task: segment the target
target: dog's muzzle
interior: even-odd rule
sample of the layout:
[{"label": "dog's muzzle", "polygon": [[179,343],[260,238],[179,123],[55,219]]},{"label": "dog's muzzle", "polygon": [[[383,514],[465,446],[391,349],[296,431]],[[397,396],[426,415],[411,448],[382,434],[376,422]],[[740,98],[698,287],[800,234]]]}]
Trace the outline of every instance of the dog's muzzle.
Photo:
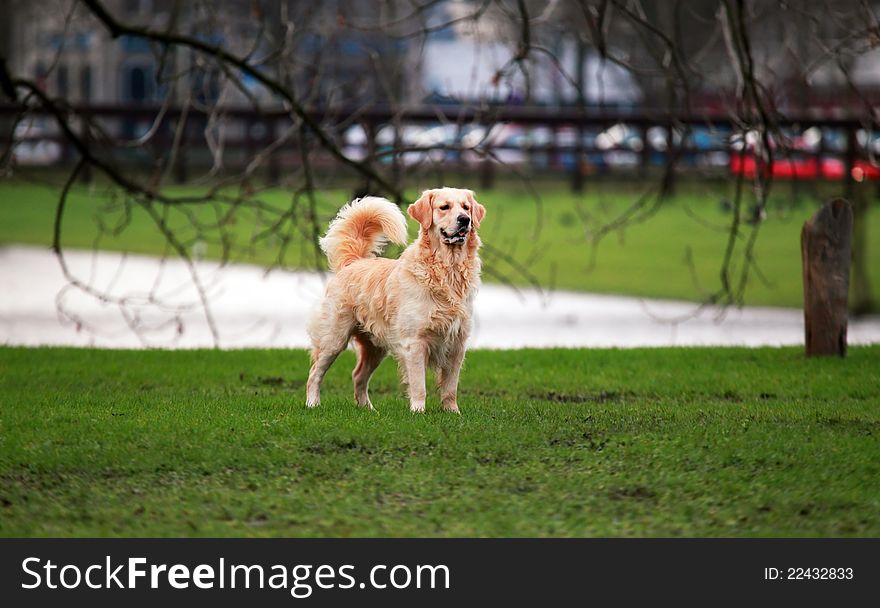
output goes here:
[{"label": "dog's muzzle", "polygon": [[443,242],[448,245],[456,245],[464,243],[470,230],[470,225],[458,227],[456,232],[448,233],[441,228],[440,233]]},{"label": "dog's muzzle", "polygon": [[464,243],[471,228],[471,220],[468,215],[462,214],[457,219],[457,224],[454,232],[448,232],[441,228],[440,231],[444,243],[451,245]]}]

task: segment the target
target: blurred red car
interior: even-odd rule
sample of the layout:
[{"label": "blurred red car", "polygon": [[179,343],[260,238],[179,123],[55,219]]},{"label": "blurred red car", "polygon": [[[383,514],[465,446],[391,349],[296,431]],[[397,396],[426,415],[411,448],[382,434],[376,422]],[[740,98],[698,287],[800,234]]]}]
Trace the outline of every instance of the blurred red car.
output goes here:
[{"label": "blurred red car", "polygon": [[[844,161],[837,158],[818,158],[811,156],[796,158],[777,158],[772,161],[772,178],[806,180],[822,179],[833,180],[841,180],[845,177],[846,167]],[[750,154],[742,156],[733,152],[730,162],[730,168],[733,175],[742,175],[747,178],[754,178],[758,169],[758,164],[754,156]],[[857,182],[880,179],[880,167],[863,160],[856,160],[852,169],[852,178]]]}]

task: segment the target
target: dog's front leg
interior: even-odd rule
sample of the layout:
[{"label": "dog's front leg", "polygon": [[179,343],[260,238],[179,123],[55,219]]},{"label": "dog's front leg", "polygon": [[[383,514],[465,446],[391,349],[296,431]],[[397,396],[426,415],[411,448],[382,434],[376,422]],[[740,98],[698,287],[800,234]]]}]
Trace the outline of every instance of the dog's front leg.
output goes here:
[{"label": "dog's front leg", "polygon": [[410,411],[417,413],[424,413],[425,409],[426,391],[425,375],[426,371],[427,349],[426,345],[420,340],[415,340],[404,346],[404,363],[410,399]]},{"label": "dog's front leg", "polygon": [[439,379],[439,384],[441,400],[441,404],[444,410],[459,413],[459,409],[457,403],[457,390],[460,372],[465,353],[465,341],[463,338],[453,349],[446,362],[440,370]]}]

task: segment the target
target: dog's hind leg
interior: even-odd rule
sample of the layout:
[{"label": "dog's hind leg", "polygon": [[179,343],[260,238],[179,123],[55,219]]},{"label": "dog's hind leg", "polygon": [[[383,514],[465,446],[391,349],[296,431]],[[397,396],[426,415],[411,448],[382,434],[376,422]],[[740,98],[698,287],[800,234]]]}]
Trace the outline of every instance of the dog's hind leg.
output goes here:
[{"label": "dog's hind leg", "polygon": [[357,355],[357,363],[352,373],[356,403],[360,406],[374,409],[369,397],[368,390],[369,381],[373,373],[382,361],[386,355],[385,349],[376,346],[364,335],[356,334],[353,341]]},{"label": "dog's hind leg", "polygon": [[326,372],[338,356],[346,347],[350,339],[353,327],[353,322],[347,322],[336,318],[333,323],[328,323],[325,327],[326,331],[321,333],[319,339],[313,339],[312,364],[309,374],[307,385],[307,407],[314,407],[320,404],[320,386]]}]

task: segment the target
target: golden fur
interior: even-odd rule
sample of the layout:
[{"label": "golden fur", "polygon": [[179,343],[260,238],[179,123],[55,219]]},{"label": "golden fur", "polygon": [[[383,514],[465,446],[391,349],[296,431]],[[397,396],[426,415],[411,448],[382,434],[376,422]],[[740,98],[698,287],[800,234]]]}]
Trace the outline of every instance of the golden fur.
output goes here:
[{"label": "golden fur", "polygon": [[475,200],[473,191],[453,188],[426,190],[407,210],[420,225],[419,235],[396,260],[377,258],[387,241],[406,244],[406,220],[398,208],[387,200],[375,197],[356,200],[343,207],[320,243],[336,276],[329,280],[324,299],[309,322],[308,331],[313,345],[306,404],[312,408],[320,403],[320,385],[325,372],[350,341],[354,343],[358,361],[352,374],[356,403],[372,408],[368,393],[369,378],[388,352],[399,361],[404,381],[408,384],[412,412],[425,411],[425,371],[428,365],[436,369],[443,409],[458,412],[457,384],[472,323],[473,300],[480,283],[479,237],[477,231],[486,209]]}]

